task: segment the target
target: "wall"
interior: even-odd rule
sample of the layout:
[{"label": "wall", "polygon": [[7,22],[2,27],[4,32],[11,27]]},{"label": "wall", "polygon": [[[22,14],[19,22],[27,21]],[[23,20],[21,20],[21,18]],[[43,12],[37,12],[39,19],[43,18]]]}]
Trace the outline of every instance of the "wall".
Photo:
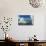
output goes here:
[{"label": "wall", "polygon": [[[46,12],[46,8],[44,8],[45,6],[44,7],[36,8],[31,7],[28,0],[0,0],[0,16],[3,17],[4,16],[9,17],[13,17],[13,20],[12,25],[10,31],[7,32],[11,34],[9,35],[11,35],[15,38],[13,39],[17,38],[15,39],[19,40],[17,39],[22,40],[26,40],[30,38],[28,37],[32,37],[35,33],[36,34],[38,39],[40,40],[44,40],[45,39],[44,34],[45,36],[44,32],[45,34],[45,27],[44,29],[45,25],[45,20],[44,22],[46,13],[44,12]],[[19,26],[18,23],[18,15],[20,15],[21,14],[29,14],[34,16],[34,25],[32,26]],[[2,39],[2,35],[0,38],[1,39]],[[1,32],[2,32],[2,31],[1,30]]]},{"label": "wall", "polygon": [[45,25],[44,32],[44,39],[46,39],[46,15],[45,17],[45,22],[44,27]]}]

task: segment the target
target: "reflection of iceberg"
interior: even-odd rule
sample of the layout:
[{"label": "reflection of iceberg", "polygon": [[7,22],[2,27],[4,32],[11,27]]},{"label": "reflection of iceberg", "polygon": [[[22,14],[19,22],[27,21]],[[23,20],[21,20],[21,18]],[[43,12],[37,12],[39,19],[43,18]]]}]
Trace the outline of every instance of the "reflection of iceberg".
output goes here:
[{"label": "reflection of iceberg", "polygon": [[19,23],[26,23],[26,22],[23,17],[21,19],[20,17]]}]

